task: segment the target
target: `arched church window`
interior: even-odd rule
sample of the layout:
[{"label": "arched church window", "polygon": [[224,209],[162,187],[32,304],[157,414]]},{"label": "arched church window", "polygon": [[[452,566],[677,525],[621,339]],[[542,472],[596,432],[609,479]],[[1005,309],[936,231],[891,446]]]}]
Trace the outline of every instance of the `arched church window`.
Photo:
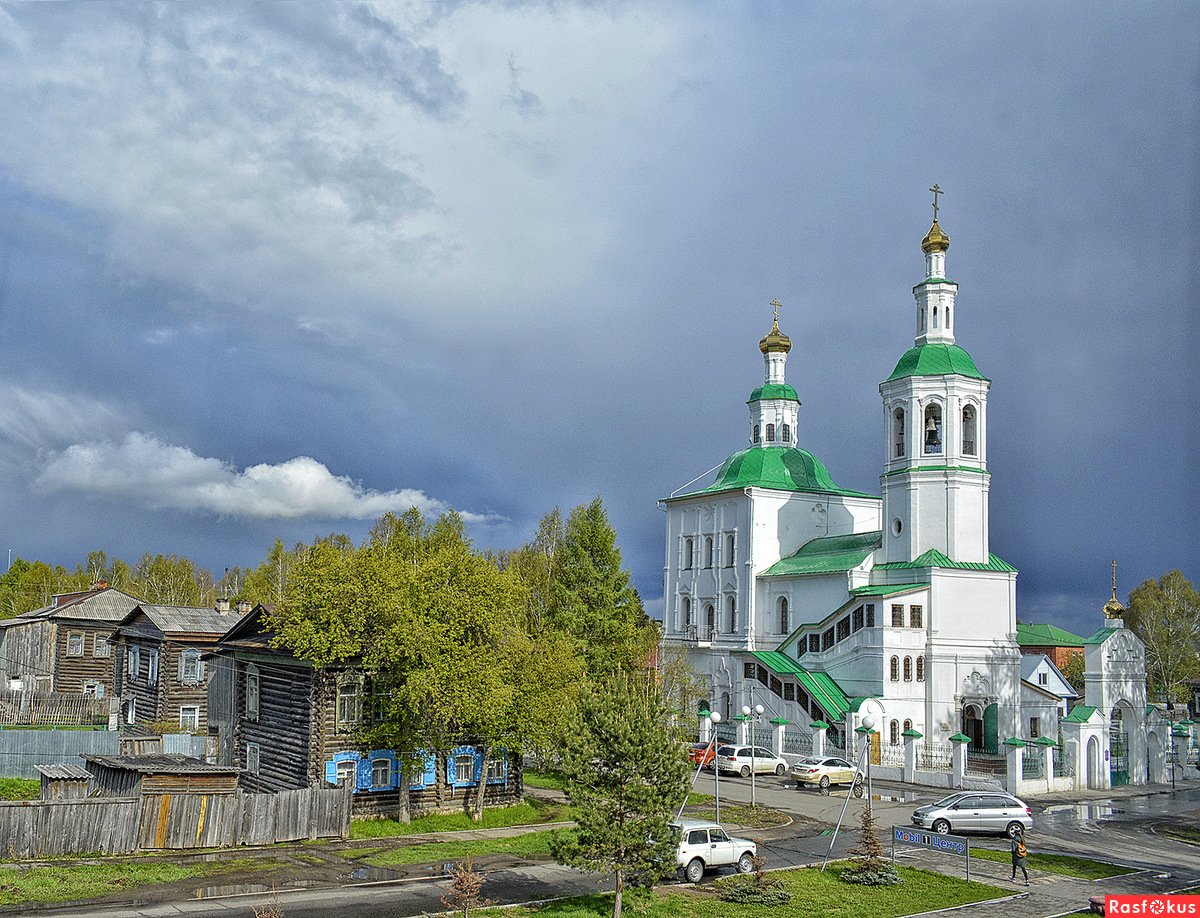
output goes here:
[{"label": "arched church window", "polygon": [[976,411],[974,406],[969,405],[963,408],[962,419],[962,448],[965,455],[977,455],[976,434]]},{"label": "arched church window", "polygon": [[900,458],[905,456],[905,412],[903,408],[896,408],[893,414],[893,427],[894,457]]},{"label": "arched church window", "polygon": [[733,595],[727,596],[727,631],[730,633],[735,633],[737,629],[736,599]]},{"label": "arched church window", "polygon": [[755,424],[753,428],[753,443],[760,443],[760,425]]},{"label": "arched church window", "polygon": [[706,604],[705,609],[705,629],[704,640],[712,640],[716,627],[716,618],[714,608],[712,604]]},{"label": "arched church window", "polygon": [[789,618],[788,601],[786,597],[781,597],[779,603],[778,612],[779,610],[779,633],[783,634],[787,634],[789,630]]},{"label": "arched church window", "polygon": [[724,566],[731,569],[735,563],[735,535],[732,533],[727,533],[725,540],[725,547]]},{"label": "arched church window", "polygon": [[924,308],[919,310],[919,332],[926,332],[926,316]]},{"label": "arched church window", "polygon": [[913,726],[913,723],[911,719],[905,719],[903,723],[903,728],[905,732],[912,730]]},{"label": "arched church window", "polygon": [[892,656],[890,660],[890,681],[896,682],[899,681],[899,660],[898,656]]},{"label": "arched church window", "polygon": [[903,677],[905,682],[909,682],[912,681],[913,674],[912,669],[912,657],[905,656],[903,664]]},{"label": "arched church window", "polygon": [[889,734],[889,741],[890,745],[897,745],[899,742],[899,722],[894,719],[890,721]]},{"label": "arched church window", "polygon": [[713,540],[711,536],[705,537],[704,556],[704,567],[709,570],[713,565]]},{"label": "arched church window", "polygon": [[694,560],[694,546],[693,539],[689,537],[684,539],[683,562],[683,569],[692,569]]},{"label": "arched church window", "polygon": [[683,624],[684,630],[690,630],[692,624],[691,605],[689,597],[683,597],[681,603],[683,614]]},{"label": "arched church window", "polygon": [[941,455],[943,451],[942,444],[942,436],[943,422],[941,406],[937,404],[931,404],[925,408],[924,441],[924,453],[930,455]]},{"label": "arched church window", "polygon": [[933,324],[934,329],[938,328],[938,307],[934,305],[932,314]]},{"label": "arched church window", "polygon": [[925,659],[923,655],[916,658],[916,680],[922,683],[925,679]]},{"label": "arched church window", "polygon": [[782,424],[782,433],[781,438],[783,443],[790,443],[791,439],[791,435],[790,426],[787,424]]},{"label": "arched church window", "polygon": [[945,325],[947,329],[951,329],[951,308],[948,304],[945,308]]},{"label": "arched church window", "polygon": [[766,426],[766,438],[767,442],[774,442],[775,438],[775,425],[772,423],[768,423]]}]

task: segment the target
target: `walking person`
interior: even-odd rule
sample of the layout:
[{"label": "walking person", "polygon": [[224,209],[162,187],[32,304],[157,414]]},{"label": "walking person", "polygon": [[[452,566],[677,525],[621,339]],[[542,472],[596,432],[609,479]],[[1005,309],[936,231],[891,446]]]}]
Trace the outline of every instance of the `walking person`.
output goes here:
[{"label": "walking person", "polygon": [[1015,883],[1018,867],[1024,876],[1024,885],[1029,886],[1029,878],[1026,865],[1027,859],[1027,850],[1023,830],[1018,830],[1011,840],[1012,879]]}]

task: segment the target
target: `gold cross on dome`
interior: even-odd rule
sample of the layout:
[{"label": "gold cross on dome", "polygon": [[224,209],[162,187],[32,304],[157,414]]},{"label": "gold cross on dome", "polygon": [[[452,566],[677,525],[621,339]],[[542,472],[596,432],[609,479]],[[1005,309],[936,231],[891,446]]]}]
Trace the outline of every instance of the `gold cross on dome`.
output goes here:
[{"label": "gold cross on dome", "polygon": [[1111,561],[1112,571],[1112,589],[1113,599],[1115,600],[1117,596],[1117,585],[1116,576],[1117,562],[1115,559]]},{"label": "gold cross on dome", "polygon": [[771,304],[774,310],[774,322],[777,326],[778,322],[778,318],[779,310],[783,305],[776,297]]},{"label": "gold cross on dome", "polygon": [[933,208],[934,210],[934,222],[937,222],[939,206],[938,201],[938,196],[945,193],[936,182],[929,190],[934,194]]}]

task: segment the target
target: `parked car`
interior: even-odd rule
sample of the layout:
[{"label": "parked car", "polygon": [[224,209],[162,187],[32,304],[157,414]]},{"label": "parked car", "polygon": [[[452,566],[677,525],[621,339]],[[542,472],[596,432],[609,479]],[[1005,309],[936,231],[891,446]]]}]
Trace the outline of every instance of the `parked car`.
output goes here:
[{"label": "parked car", "polygon": [[750,777],[752,767],[755,774],[774,774],[782,776],[788,772],[788,762],[764,747],[738,746],[721,746],[716,752],[716,765],[722,772],[739,774],[743,777]]},{"label": "parked car", "polygon": [[1029,831],[1033,824],[1032,811],[1023,801],[1011,795],[997,792],[958,792],[931,804],[917,808],[911,818],[914,825],[942,834],[957,833],[997,833],[1013,837],[1020,831]]},{"label": "parked car", "polygon": [[738,872],[747,873],[754,869],[753,858],[757,852],[757,846],[753,841],[729,836],[718,823],[686,819],[671,823],[671,829],[679,836],[676,858],[679,869],[687,881],[694,883],[701,880],[706,869],[733,865]]},{"label": "parked car", "polygon": [[816,785],[826,789],[832,784],[860,785],[865,778],[855,765],[842,758],[830,756],[810,756],[801,759],[791,767],[792,774],[801,785]]},{"label": "parked car", "polygon": [[691,760],[694,765],[702,765],[707,767],[711,767],[716,755],[717,743],[695,743],[689,745],[689,749],[688,753]]}]

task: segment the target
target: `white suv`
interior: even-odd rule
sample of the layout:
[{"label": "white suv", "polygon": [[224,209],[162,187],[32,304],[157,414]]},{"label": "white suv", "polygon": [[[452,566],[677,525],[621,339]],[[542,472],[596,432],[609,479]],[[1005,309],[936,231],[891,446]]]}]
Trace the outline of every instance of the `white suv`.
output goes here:
[{"label": "white suv", "polygon": [[706,869],[724,866],[734,866],[740,873],[747,873],[753,870],[753,858],[757,851],[757,845],[751,840],[730,837],[719,824],[711,822],[687,819],[671,823],[672,830],[678,834],[677,863],[685,878],[690,882],[695,883],[701,880]]}]

